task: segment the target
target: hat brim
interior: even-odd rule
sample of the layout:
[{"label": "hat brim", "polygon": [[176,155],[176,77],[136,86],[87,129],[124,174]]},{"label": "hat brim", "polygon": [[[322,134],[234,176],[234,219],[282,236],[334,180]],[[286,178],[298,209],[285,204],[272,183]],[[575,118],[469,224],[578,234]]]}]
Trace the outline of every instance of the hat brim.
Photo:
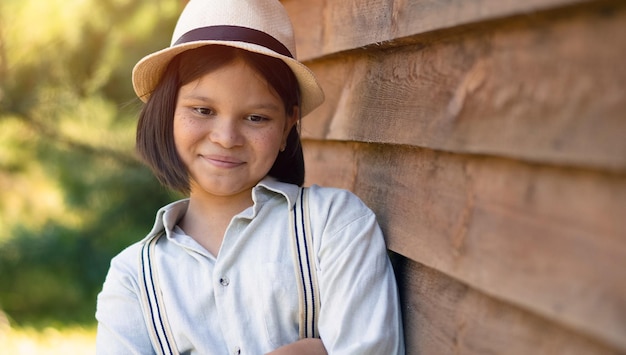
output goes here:
[{"label": "hat brim", "polygon": [[298,61],[290,57],[279,54],[262,46],[245,42],[231,41],[205,40],[185,43],[163,49],[148,55],[141,59],[134,67],[132,73],[132,77],[133,87],[137,95],[143,102],[147,102],[150,96],[160,81],[170,61],[177,55],[188,50],[208,45],[223,45],[243,49],[252,52],[270,56],[281,60],[287,64],[293,72],[298,81],[302,100],[300,109],[303,117],[321,104],[324,100],[324,93],[310,69]]}]

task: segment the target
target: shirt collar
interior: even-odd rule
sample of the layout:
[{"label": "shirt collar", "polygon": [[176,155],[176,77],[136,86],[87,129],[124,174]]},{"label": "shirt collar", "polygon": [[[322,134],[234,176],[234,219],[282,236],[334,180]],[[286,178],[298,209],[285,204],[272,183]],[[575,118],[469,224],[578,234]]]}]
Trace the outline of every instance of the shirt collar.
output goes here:
[{"label": "shirt collar", "polygon": [[164,229],[168,235],[177,223],[179,219],[183,216],[187,209],[189,203],[189,199],[184,199],[182,200],[176,201],[165,206],[158,210],[156,217],[155,222],[151,230],[144,240],[148,239],[155,235],[161,233]]},{"label": "shirt collar", "polygon": [[[253,206],[243,212],[240,216],[246,218],[254,218],[264,203],[270,199],[276,194],[280,194],[284,196],[287,201],[290,211],[294,208],[299,191],[299,186],[292,184],[281,182],[272,177],[268,176],[262,180],[253,188],[252,192]],[[147,239],[165,230],[168,235],[173,229],[186,211],[189,203],[189,199],[182,199],[162,207],[157,213],[155,222],[152,229],[145,239]]]},{"label": "shirt collar", "polygon": [[281,182],[272,177],[268,176],[259,182],[253,189],[252,196],[255,207],[258,202],[263,202],[271,197],[275,193],[283,195],[286,199],[290,210],[294,208],[300,187],[296,185],[287,183]]}]

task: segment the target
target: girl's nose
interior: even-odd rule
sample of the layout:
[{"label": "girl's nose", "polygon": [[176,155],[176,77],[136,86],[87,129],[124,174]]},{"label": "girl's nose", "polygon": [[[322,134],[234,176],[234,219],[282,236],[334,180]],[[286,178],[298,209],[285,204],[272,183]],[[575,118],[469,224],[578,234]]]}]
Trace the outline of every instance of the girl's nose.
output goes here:
[{"label": "girl's nose", "polygon": [[224,117],[219,117],[214,119],[214,123],[209,134],[209,139],[213,142],[220,145],[225,148],[232,148],[242,144],[242,136],[236,119]]}]

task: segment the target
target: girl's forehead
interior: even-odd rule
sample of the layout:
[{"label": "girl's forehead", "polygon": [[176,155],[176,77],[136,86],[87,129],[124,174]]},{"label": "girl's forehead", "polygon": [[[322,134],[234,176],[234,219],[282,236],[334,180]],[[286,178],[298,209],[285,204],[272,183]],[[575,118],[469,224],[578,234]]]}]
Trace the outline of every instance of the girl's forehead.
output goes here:
[{"label": "girl's forehead", "polygon": [[263,75],[245,61],[240,59],[228,63],[205,73],[194,80],[181,86],[178,93],[179,99],[195,99],[201,101],[211,102],[223,100],[236,100],[242,104],[247,102],[251,105],[268,108],[273,108],[277,111],[282,111],[284,104],[280,96],[264,77]]},{"label": "girl's forehead", "polygon": [[261,72],[260,72],[245,59],[237,57],[233,60],[225,63],[216,68],[205,72],[198,77],[188,83],[181,86],[178,93],[199,90],[203,90],[208,88],[213,89],[217,87],[234,86],[239,86],[242,94],[249,91],[252,87],[256,88],[257,94],[261,92],[270,94],[274,98],[282,102],[280,96]]}]

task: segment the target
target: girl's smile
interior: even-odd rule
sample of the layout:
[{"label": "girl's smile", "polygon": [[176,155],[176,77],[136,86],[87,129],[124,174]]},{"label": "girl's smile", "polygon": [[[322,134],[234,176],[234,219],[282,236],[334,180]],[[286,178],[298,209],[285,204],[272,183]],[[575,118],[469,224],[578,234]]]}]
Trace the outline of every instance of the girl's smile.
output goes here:
[{"label": "girl's smile", "polygon": [[226,156],[212,155],[200,155],[210,163],[217,167],[224,168],[234,168],[240,166],[245,163],[245,162],[233,157]]}]

